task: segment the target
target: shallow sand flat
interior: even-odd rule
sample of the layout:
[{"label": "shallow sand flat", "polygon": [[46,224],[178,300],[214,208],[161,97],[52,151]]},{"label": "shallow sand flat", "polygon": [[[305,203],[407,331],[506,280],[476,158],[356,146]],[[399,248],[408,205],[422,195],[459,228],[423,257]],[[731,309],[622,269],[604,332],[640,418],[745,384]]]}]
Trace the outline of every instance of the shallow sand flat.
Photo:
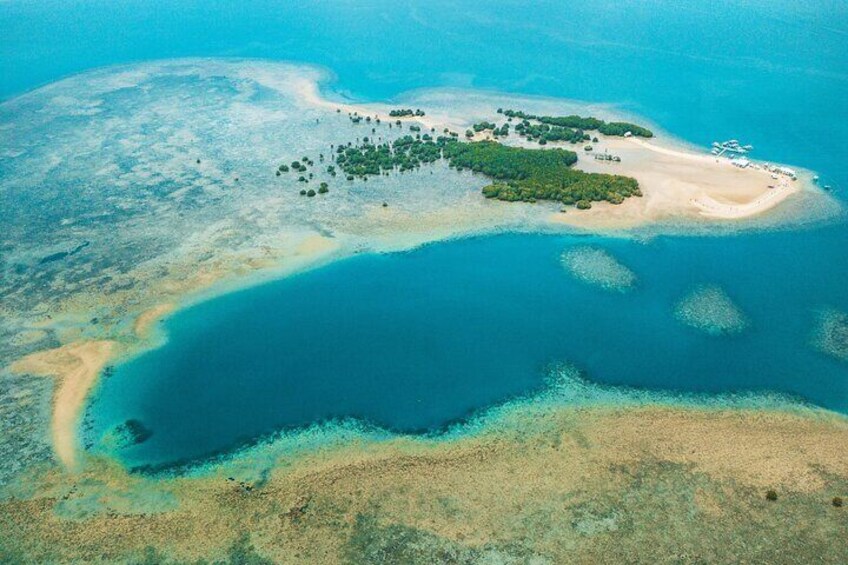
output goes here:
[{"label": "shallow sand flat", "polygon": [[390,117],[388,113],[399,105],[371,103],[366,104],[345,102],[338,102],[328,99],[321,94],[319,82],[303,77],[282,85],[271,80],[269,84],[274,84],[279,88],[290,89],[296,96],[300,103],[306,107],[323,109],[333,111],[338,110],[345,113],[356,113],[362,116],[379,117],[382,121],[392,123],[399,121],[404,122],[419,123],[428,129],[434,129],[440,136],[445,128],[454,129],[459,129],[465,120],[464,118],[441,113],[435,114],[425,112],[425,116],[412,116]]},{"label": "shallow sand flat", "polygon": [[[727,159],[698,154],[637,139],[600,136],[600,143],[592,143],[594,151],[590,154],[580,154],[576,168],[584,171],[629,176],[638,180],[643,194],[642,198],[630,198],[620,205],[596,202],[588,212],[569,209],[566,213],[554,214],[554,221],[592,229],[636,227],[654,222],[685,219],[726,221],[752,218],[774,209],[789,198],[802,191],[819,193],[823,199],[829,198],[810,184],[809,175],[803,175],[795,182],[783,176],[776,180],[766,171],[753,168],[741,169],[732,165]],[[622,157],[620,163],[594,160],[593,154],[606,152]]]},{"label": "shallow sand flat", "polygon": [[[841,452],[848,439],[848,425],[843,418],[819,411],[724,410],[634,406],[627,408],[555,408],[522,414],[506,428],[457,441],[400,438],[383,442],[355,442],[291,459],[282,458],[262,480],[240,474],[249,452],[204,474],[190,478],[146,478],[130,476],[113,464],[92,465],[74,486],[52,470],[34,479],[43,494],[35,499],[10,499],[0,502],[0,547],[33,560],[128,559],[151,545],[177,559],[232,557],[240,535],[249,533],[252,551],[279,562],[372,562],[380,555],[411,563],[432,563],[441,555],[465,556],[469,562],[492,559],[542,562],[623,562],[635,555],[654,561],[845,562],[846,546],[835,542],[848,535],[845,509],[832,507],[831,499],[848,491],[848,464]],[[777,490],[778,501],[765,500],[766,489]]]},{"label": "shallow sand flat", "polygon": [[77,439],[76,432],[81,412],[88,394],[114,350],[114,341],[94,341],[73,343],[51,350],[35,353],[16,362],[10,368],[14,372],[56,377],[58,384],[54,395],[51,428],[52,442],[56,456],[65,467],[72,470],[77,467]]}]

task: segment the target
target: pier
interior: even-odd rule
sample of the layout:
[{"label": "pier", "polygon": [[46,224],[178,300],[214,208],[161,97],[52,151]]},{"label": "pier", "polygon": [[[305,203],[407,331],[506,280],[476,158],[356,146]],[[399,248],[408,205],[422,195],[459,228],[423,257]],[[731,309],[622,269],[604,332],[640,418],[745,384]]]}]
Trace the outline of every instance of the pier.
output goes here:
[{"label": "pier", "polygon": [[723,142],[712,142],[712,155],[721,156],[726,153],[732,153],[736,155],[743,155],[753,150],[753,145],[741,145],[739,141],[735,139],[731,139]]}]

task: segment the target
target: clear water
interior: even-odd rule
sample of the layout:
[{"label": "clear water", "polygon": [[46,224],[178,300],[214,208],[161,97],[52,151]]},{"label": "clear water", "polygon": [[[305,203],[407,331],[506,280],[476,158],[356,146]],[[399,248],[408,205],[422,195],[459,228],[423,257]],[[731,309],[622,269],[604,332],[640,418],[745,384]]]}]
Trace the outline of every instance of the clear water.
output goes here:
[{"label": "clear water", "polygon": [[[632,293],[612,294],[571,279],[558,263],[562,250],[577,239],[534,236],[507,236],[437,245],[405,255],[359,257],[321,270],[197,306],[168,322],[171,345],[129,363],[104,384],[97,403],[102,429],[123,418],[140,417],[155,432],[151,440],[121,454],[131,463],[160,463],[211,453],[267,431],[350,414],[401,431],[433,429],[492,403],[541,387],[541,368],[548,362],[567,358],[601,382],[698,391],[766,389],[792,393],[834,410],[848,411],[847,366],[808,347],[817,308],[848,309],[848,227],[843,223],[811,230],[714,238],[659,238],[647,245],[609,240],[594,240],[637,274],[639,283]],[[350,2],[338,3],[103,1],[52,2],[0,2],[0,95],[6,98],[72,73],[115,63],[184,56],[237,56],[302,61],[325,66],[337,74],[335,89],[361,99],[389,99],[411,89],[447,85],[485,88],[611,103],[647,117],[674,135],[697,144],[733,137],[756,146],[756,158],[786,162],[817,171],[841,199],[848,184],[848,5],[840,0],[744,2],[726,6],[699,2],[481,2]],[[698,284],[721,285],[752,324],[742,335],[716,338],[681,325],[673,316],[673,304]],[[245,352],[256,354],[250,371],[243,370]]]},{"label": "clear water", "polygon": [[[483,407],[543,387],[546,366],[563,361],[573,363],[596,382],[684,392],[779,391],[841,412],[848,412],[846,365],[811,348],[816,309],[824,302],[848,308],[841,283],[848,279],[848,262],[836,266],[809,250],[834,239],[848,246],[845,230],[831,228],[819,231],[724,238],[659,238],[648,244],[571,236],[503,235],[436,244],[403,254],[360,256],[287,279],[206,302],[179,313],[165,324],[170,343],[122,366],[104,382],[93,407],[94,438],[130,417],[142,421],[154,432],[150,440],[120,453],[131,464],[163,464],[217,452],[275,430],[300,427],[327,420],[351,417],[402,433],[436,430]],[[721,285],[752,324],[740,335],[716,337],[681,324],[674,316],[674,303],[703,282]],[[639,276],[637,287],[629,293],[611,292],[574,279],[560,264],[562,250],[587,243],[604,246]],[[756,273],[748,267],[747,257],[761,257]]]}]

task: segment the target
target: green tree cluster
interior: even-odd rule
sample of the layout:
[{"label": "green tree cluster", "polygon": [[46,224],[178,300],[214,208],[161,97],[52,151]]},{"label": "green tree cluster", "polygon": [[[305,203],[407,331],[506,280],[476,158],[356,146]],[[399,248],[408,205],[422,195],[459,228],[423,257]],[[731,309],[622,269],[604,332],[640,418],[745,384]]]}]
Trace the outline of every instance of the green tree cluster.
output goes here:
[{"label": "green tree cluster", "polygon": [[423,163],[432,163],[441,158],[441,149],[448,139],[440,136],[437,141],[414,138],[410,134],[397,139],[393,142],[380,144],[364,143],[358,146],[341,146],[337,149],[336,162],[337,166],[349,176],[363,177],[379,175],[396,169],[402,172],[418,168]]},{"label": "green tree cluster", "polygon": [[641,196],[637,180],[625,176],[583,172],[570,167],[577,161],[577,155],[573,152],[561,149],[543,150],[509,147],[492,141],[453,143],[444,145],[443,154],[453,168],[463,169],[467,168],[493,178],[496,182],[483,188],[483,195],[500,200],[534,202],[538,200],[560,201],[564,204],[587,208],[595,201],[607,201],[618,205],[630,196]]},{"label": "green tree cluster", "polygon": [[517,118],[523,120],[533,120],[545,125],[589,131],[596,130],[606,135],[615,136],[622,136],[629,131],[633,135],[648,138],[653,137],[653,132],[648,129],[638,125],[626,122],[608,122],[592,117],[581,117],[576,115],[562,116],[541,116],[510,109],[498,109],[498,113],[502,114],[510,118]]},{"label": "green tree cluster", "polygon": [[496,124],[486,121],[485,121],[474,124],[472,127],[473,130],[478,133],[487,130],[493,130],[497,127]]},{"label": "green tree cluster", "polygon": [[515,126],[515,131],[520,135],[532,141],[536,141],[543,145],[549,142],[562,141],[567,141],[573,144],[590,139],[590,136],[580,129],[574,129],[562,126],[550,125],[544,123],[538,124],[533,124],[528,120],[524,120]]},{"label": "green tree cluster", "polygon": [[389,112],[389,117],[407,117],[416,116],[420,117],[425,115],[425,112],[420,109],[413,110],[411,109],[394,109]]},{"label": "green tree cluster", "polygon": [[635,136],[649,138],[653,136],[653,133],[649,130],[643,127],[627,122],[609,122],[602,125],[598,128],[598,131],[603,134],[613,136],[623,136],[628,132]]},{"label": "green tree cluster", "polygon": [[542,150],[506,146],[495,141],[461,142],[450,136],[440,136],[435,140],[423,140],[407,135],[392,142],[379,144],[365,143],[358,146],[338,146],[336,158],[336,165],[348,175],[348,180],[386,174],[394,170],[402,172],[419,168],[422,164],[444,159],[456,170],[470,169],[496,181],[482,189],[486,197],[507,201],[526,201],[549,200],[585,208],[591,207],[591,202],[606,201],[616,204],[631,196],[642,196],[636,179],[617,175],[587,173],[571,168],[577,160],[576,153],[562,149]]}]

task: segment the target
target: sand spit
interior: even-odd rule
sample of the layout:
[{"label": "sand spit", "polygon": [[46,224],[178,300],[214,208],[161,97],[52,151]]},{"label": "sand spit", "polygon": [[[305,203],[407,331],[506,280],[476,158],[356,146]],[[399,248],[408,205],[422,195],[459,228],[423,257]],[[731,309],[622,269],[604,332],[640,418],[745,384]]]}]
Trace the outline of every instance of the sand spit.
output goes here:
[{"label": "sand spit", "polygon": [[[280,463],[262,480],[246,478],[227,466],[206,477],[145,479],[131,476],[112,464],[91,465],[74,486],[52,471],[40,477],[42,497],[0,500],[0,550],[25,561],[136,561],[154,546],[153,561],[245,558],[245,553],[279,562],[362,563],[379,562],[434,563],[453,555],[457,562],[625,562],[635,557],[644,562],[846,562],[846,546],[835,541],[848,535],[845,509],[832,506],[834,496],[846,497],[848,465],[841,452],[848,439],[848,422],[825,412],[787,413],[752,410],[705,410],[648,406],[640,408],[561,408],[520,416],[513,427],[456,443],[404,438],[373,444],[355,442]],[[764,498],[768,489],[777,491],[776,502]]]},{"label": "sand spit", "polygon": [[[570,210],[553,216],[553,221],[591,229],[617,229],[642,226],[653,222],[686,220],[727,222],[752,219],[774,210],[786,201],[804,191],[817,194],[823,199],[830,200],[828,196],[813,185],[809,175],[803,173],[796,182],[784,176],[775,180],[767,170],[750,166],[744,169],[732,165],[728,159],[695,153],[633,138],[619,138],[600,136],[600,143],[592,143],[593,154],[581,155],[575,167],[583,171],[626,175],[638,180],[644,196],[640,198],[630,198],[618,206],[605,203],[593,204],[592,210],[582,211]],[[592,155],[604,152],[621,157],[621,162],[598,161]]]},{"label": "sand spit", "polygon": [[54,394],[51,427],[52,442],[56,457],[69,470],[77,470],[77,437],[76,432],[81,414],[87,395],[94,385],[98,376],[113,352],[115,343],[111,341],[74,342],[56,349],[35,353],[17,361],[10,367],[13,372],[56,377],[57,387]]},{"label": "sand spit", "polygon": [[174,310],[175,305],[171,303],[164,303],[153,307],[141,313],[136,319],[133,326],[134,331],[137,337],[144,339],[148,337],[155,323]]},{"label": "sand spit", "polygon": [[305,107],[317,108],[367,116],[378,116],[383,120],[394,122],[396,121],[418,123],[428,129],[432,129],[441,135],[444,129],[458,129],[464,120],[460,118],[451,117],[443,113],[435,115],[427,114],[420,116],[389,117],[389,112],[398,106],[394,105],[373,103],[365,104],[358,104],[332,101],[324,97],[320,92],[319,83],[303,76],[285,87],[293,91]]}]

